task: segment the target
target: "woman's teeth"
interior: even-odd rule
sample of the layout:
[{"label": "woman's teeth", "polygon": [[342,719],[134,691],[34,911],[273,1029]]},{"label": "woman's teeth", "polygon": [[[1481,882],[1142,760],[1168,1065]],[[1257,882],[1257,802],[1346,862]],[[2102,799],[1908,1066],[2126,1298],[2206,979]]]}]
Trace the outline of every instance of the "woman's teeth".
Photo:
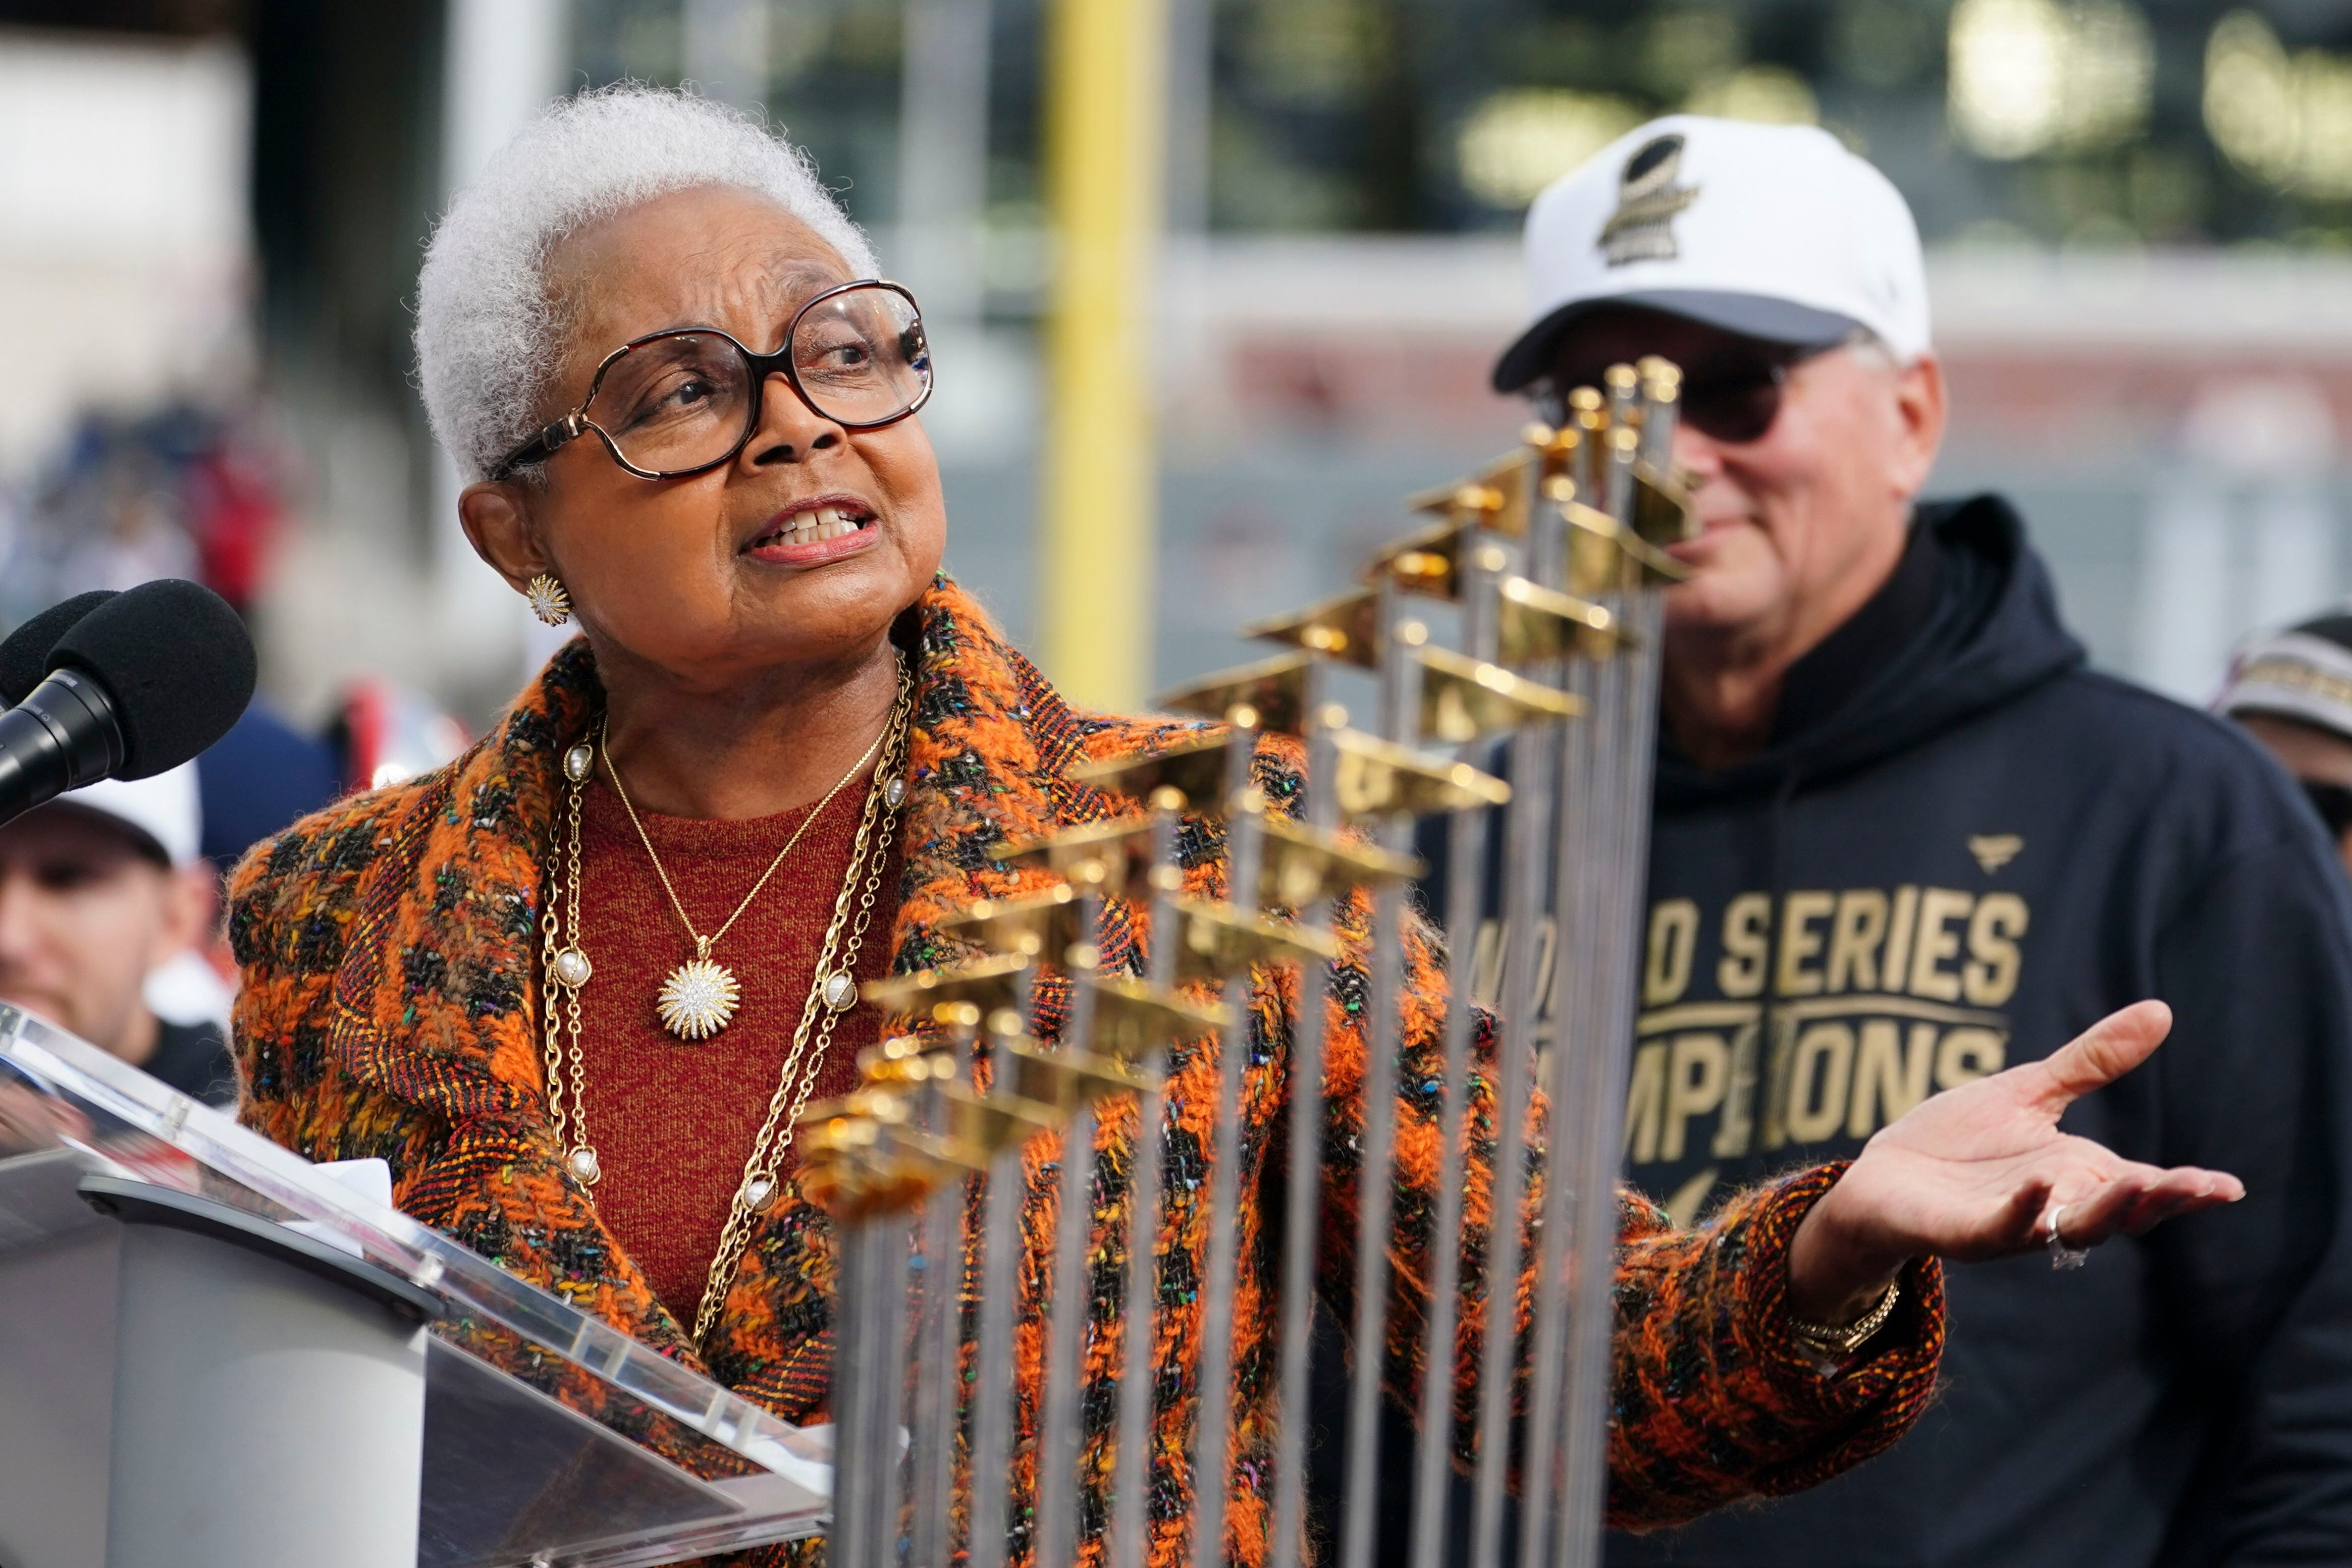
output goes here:
[{"label": "woman's teeth", "polygon": [[772,537],[773,543],[805,544],[834,538],[856,531],[863,524],[855,516],[837,507],[824,507],[797,515],[790,524]]}]

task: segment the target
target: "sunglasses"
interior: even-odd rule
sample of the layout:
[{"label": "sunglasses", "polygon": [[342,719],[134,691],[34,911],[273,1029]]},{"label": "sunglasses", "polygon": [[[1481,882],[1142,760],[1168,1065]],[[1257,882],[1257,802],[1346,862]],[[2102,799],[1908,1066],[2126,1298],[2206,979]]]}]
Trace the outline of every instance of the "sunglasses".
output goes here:
[{"label": "sunglasses", "polygon": [[2299,784],[2333,837],[2341,838],[2352,826],[2352,788],[2342,785],[2299,779]]},{"label": "sunglasses", "polygon": [[[1817,345],[1786,346],[1746,341],[1717,350],[1685,366],[1679,401],[1679,422],[1718,442],[1738,445],[1760,440],[1769,433],[1781,410],[1788,376],[1796,365],[1845,345],[1841,341]],[[1558,407],[1564,407],[1567,389],[1603,385],[1606,365],[1572,376],[1553,375],[1549,400]]]}]

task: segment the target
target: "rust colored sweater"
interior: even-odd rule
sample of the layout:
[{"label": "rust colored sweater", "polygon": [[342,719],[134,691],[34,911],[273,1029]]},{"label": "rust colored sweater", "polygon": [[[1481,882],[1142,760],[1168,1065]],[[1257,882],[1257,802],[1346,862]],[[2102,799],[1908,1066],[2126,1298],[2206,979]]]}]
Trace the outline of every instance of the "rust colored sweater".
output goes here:
[{"label": "rust colored sweater", "polygon": [[[731,1201],[801,1019],[827,925],[847,873],[867,782],[861,778],[836,795],[710,956],[733,971],[742,989],[739,1010],[725,1030],[698,1043],[668,1033],[656,1013],[656,998],[669,971],[695,950],[602,768],[583,799],[582,919],[594,974],[582,994],[586,1124],[602,1164],[594,1204],[673,1314],[692,1325]],[[638,813],[698,930],[709,934],[723,923],[808,814],[803,809],[742,821],[701,821]],[[877,1040],[880,1019],[862,1002],[838,1019],[811,1099],[838,1095],[855,1085],[856,1053]],[[856,967],[861,980],[887,975],[898,883],[895,848]]]}]

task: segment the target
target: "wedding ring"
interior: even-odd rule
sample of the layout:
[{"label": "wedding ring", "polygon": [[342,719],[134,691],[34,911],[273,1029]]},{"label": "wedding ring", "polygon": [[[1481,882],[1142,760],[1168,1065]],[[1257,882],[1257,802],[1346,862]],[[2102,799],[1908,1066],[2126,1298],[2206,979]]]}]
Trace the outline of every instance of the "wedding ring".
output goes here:
[{"label": "wedding ring", "polygon": [[2063,1205],[2051,1212],[2046,1243],[2053,1269],[2060,1271],[2075,1270],[2083,1267],[2088,1255],[2088,1249],[2065,1244],[2061,1235],[2060,1223],[2068,1206]]}]

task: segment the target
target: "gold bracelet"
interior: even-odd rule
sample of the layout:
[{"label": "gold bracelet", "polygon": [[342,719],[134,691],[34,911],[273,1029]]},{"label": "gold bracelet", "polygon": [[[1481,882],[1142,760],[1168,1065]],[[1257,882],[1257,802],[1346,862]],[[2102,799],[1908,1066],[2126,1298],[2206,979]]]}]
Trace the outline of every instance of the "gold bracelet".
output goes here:
[{"label": "gold bracelet", "polygon": [[1878,1302],[1868,1313],[1852,1324],[1837,1327],[1809,1322],[1791,1315],[1789,1321],[1791,1333],[1803,1347],[1826,1359],[1842,1359],[1852,1354],[1885,1325],[1901,1300],[1899,1280],[1891,1282]]}]

